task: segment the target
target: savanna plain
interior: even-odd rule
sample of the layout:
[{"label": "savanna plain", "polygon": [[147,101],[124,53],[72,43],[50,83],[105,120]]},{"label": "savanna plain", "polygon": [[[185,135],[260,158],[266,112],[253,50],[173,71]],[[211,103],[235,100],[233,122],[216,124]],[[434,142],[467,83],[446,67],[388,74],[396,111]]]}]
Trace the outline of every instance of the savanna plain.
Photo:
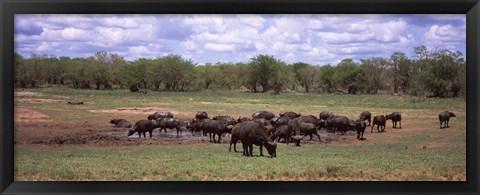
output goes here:
[{"label": "savanna plain", "polygon": [[[58,87],[15,90],[15,181],[165,181],[189,181],[193,180],[210,181],[236,180],[261,181],[302,181],[306,180],[335,181],[413,181],[466,181],[466,102],[464,98],[428,98],[386,95],[344,95],[288,92],[277,95],[236,91],[165,92],[150,91],[146,94],[132,93],[127,90],[80,90]],[[391,120],[387,121],[386,132],[378,133],[375,128],[372,134],[368,125],[362,142],[356,138],[356,131],[336,136],[324,130],[319,131],[322,141],[315,137],[311,141],[307,135],[298,147],[293,144],[278,143],[277,158],[260,157],[258,147],[253,148],[254,157],[243,157],[241,143],[237,144],[237,152],[228,152],[230,138],[228,134],[222,138],[222,143],[210,143],[208,137],[184,132],[179,136],[172,130],[166,133],[154,129],[153,138],[127,137],[128,129],[117,128],[108,122],[113,118],[123,118],[133,123],[158,111],[169,111],[182,120],[192,119],[198,111],[206,111],[210,116],[229,115],[235,118],[246,116],[251,117],[252,113],[263,110],[270,111],[277,115],[281,112],[292,111],[306,115],[318,116],[321,111],[328,111],[354,119],[358,118],[362,111],[370,111],[372,116],[397,112],[402,113],[402,129],[393,129]],[[450,119],[450,128],[439,129],[438,113],[447,110],[454,112],[457,116]],[[83,101],[82,105],[70,105],[67,101]]]}]

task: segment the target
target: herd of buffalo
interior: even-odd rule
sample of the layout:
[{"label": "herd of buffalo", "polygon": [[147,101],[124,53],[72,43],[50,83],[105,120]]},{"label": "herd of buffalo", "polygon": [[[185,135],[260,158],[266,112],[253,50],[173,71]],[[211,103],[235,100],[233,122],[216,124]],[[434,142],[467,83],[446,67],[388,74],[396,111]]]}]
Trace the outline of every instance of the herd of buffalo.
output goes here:
[{"label": "herd of buffalo", "polygon": [[[386,120],[392,120],[393,128],[401,128],[401,122],[402,118],[400,112],[394,112],[390,114],[374,116],[372,121],[372,114],[368,111],[362,112],[357,120],[352,120],[344,116],[337,116],[330,112],[321,112],[318,118],[312,115],[302,116],[301,114],[293,112],[281,112],[277,118],[274,113],[266,111],[253,112],[252,117],[239,117],[237,120],[229,116],[215,116],[210,119],[206,112],[199,111],[192,120],[184,121],[173,117],[172,112],[156,112],[148,116],[146,120],[140,120],[133,124],[124,119],[113,119],[109,122],[118,127],[129,128],[128,137],[137,132],[140,138],[142,134],[146,138],[147,131],[151,138],[153,129],[159,128],[161,132],[168,129],[175,129],[180,136],[183,130],[189,130],[194,134],[202,132],[205,137],[208,134],[210,142],[221,143],[222,134],[229,133],[231,136],[229,152],[233,143],[235,153],[236,151],[236,143],[240,140],[243,146],[243,156],[252,156],[252,149],[254,144],[260,147],[260,156],[263,156],[263,145],[272,157],[276,157],[276,143],[283,139],[285,143],[295,142],[298,147],[301,140],[308,135],[312,141],[314,134],[318,137],[319,141],[323,141],[317,131],[324,129],[328,131],[333,131],[336,136],[338,131],[343,135],[349,130],[357,132],[357,139],[364,140],[363,136],[366,126],[371,126],[371,134],[375,126],[378,132],[385,132]],[[448,124],[450,117],[456,117],[453,112],[446,111],[439,114],[440,128],[449,128]]]}]

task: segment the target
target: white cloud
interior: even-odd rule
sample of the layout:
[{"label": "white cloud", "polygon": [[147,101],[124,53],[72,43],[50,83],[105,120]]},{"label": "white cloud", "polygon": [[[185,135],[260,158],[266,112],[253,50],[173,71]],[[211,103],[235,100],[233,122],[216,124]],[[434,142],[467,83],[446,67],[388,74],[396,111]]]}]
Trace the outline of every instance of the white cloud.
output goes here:
[{"label": "white cloud", "polygon": [[220,52],[230,52],[236,50],[236,45],[230,44],[222,44],[212,43],[208,43],[206,44],[205,44],[204,48],[210,50]]},{"label": "white cloud", "polygon": [[453,26],[449,25],[444,25],[440,26],[436,25],[434,25],[430,27],[429,31],[424,34],[423,38],[428,41],[457,41],[461,40],[465,38],[465,35],[458,32],[457,31]]}]

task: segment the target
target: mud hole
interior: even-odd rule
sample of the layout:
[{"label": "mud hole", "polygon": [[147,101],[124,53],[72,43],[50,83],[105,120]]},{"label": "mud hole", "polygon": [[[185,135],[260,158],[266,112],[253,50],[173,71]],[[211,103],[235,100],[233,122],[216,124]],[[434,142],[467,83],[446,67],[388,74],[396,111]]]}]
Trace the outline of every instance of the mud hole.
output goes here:
[{"label": "mud hole", "polygon": [[[143,137],[139,138],[137,133],[127,137],[128,128],[118,128],[111,126],[100,126],[97,124],[85,124],[72,126],[71,124],[35,124],[25,125],[17,128],[15,143],[21,145],[51,145],[55,146],[72,145],[107,146],[124,146],[147,145],[177,145],[210,144],[208,136],[203,136],[201,132],[197,132],[193,134],[189,131],[184,131],[178,136],[176,130],[171,130],[159,132],[159,129],[155,129],[150,137],[148,131],[146,134],[147,138]],[[321,142],[315,135],[311,141],[307,135],[302,141],[300,145],[307,144],[325,144],[334,141],[344,143],[353,141],[355,137],[353,133],[341,136],[335,136],[332,133],[320,132]],[[231,134],[224,134],[222,137],[222,144],[228,144],[231,138]]]},{"label": "mud hole", "polygon": [[15,108],[14,113],[14,120],[17,122],[48,122],[52,121],[48,115],[44,114],[34,110],[25,108]]}]

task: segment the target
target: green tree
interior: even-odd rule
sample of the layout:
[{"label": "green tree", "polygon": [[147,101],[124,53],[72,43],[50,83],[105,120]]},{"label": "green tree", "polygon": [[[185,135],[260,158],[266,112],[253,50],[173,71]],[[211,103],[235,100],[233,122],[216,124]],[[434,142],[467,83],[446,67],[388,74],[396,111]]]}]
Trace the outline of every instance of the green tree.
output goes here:
[{"label": "green tree", "polygon": [[252,58],[250,64],[250,83],[253,87],[255,92],[256,90],[256,86],[257,82],[261,87],[262,85],[262,92],[266,92],[269,91],[272,83],[271,80],[277,78],[272,78],[278,75],[278,71],[279,64],[280,64],[284,63],[276,59],[272,56],[264,55],[259,55],[259,56]]},{"label": "green tree", "polygon": [[344,59],[336,66],[335,71],[333,75],[333,79],[336,86],[344,90],[348,90],[348,93],[352,94],[356,94],[358,91],[362,91],[368,83],[366,75],[363,69],[351,59]]},{"label": "green tree", "polygon": [[388,60],[383,58],[377,57],[373,58],[365,59],[361,59],[361,66],[365,72],[370,85],[367,91],[371,94],[377,94],[379,89],[381,88],[383,83],[382,80],[386,80],[384,78],[384,73],[388,64]]},{"label": "green tree", "polygon": [[328,64],[321,67],[320,68],[319,73],[316,78],[316,80],[321,91],[329,93],[333,92],[334,85],[334,81],[333,76],[335,72],[335,67],[333,67],[329,64]]}]

